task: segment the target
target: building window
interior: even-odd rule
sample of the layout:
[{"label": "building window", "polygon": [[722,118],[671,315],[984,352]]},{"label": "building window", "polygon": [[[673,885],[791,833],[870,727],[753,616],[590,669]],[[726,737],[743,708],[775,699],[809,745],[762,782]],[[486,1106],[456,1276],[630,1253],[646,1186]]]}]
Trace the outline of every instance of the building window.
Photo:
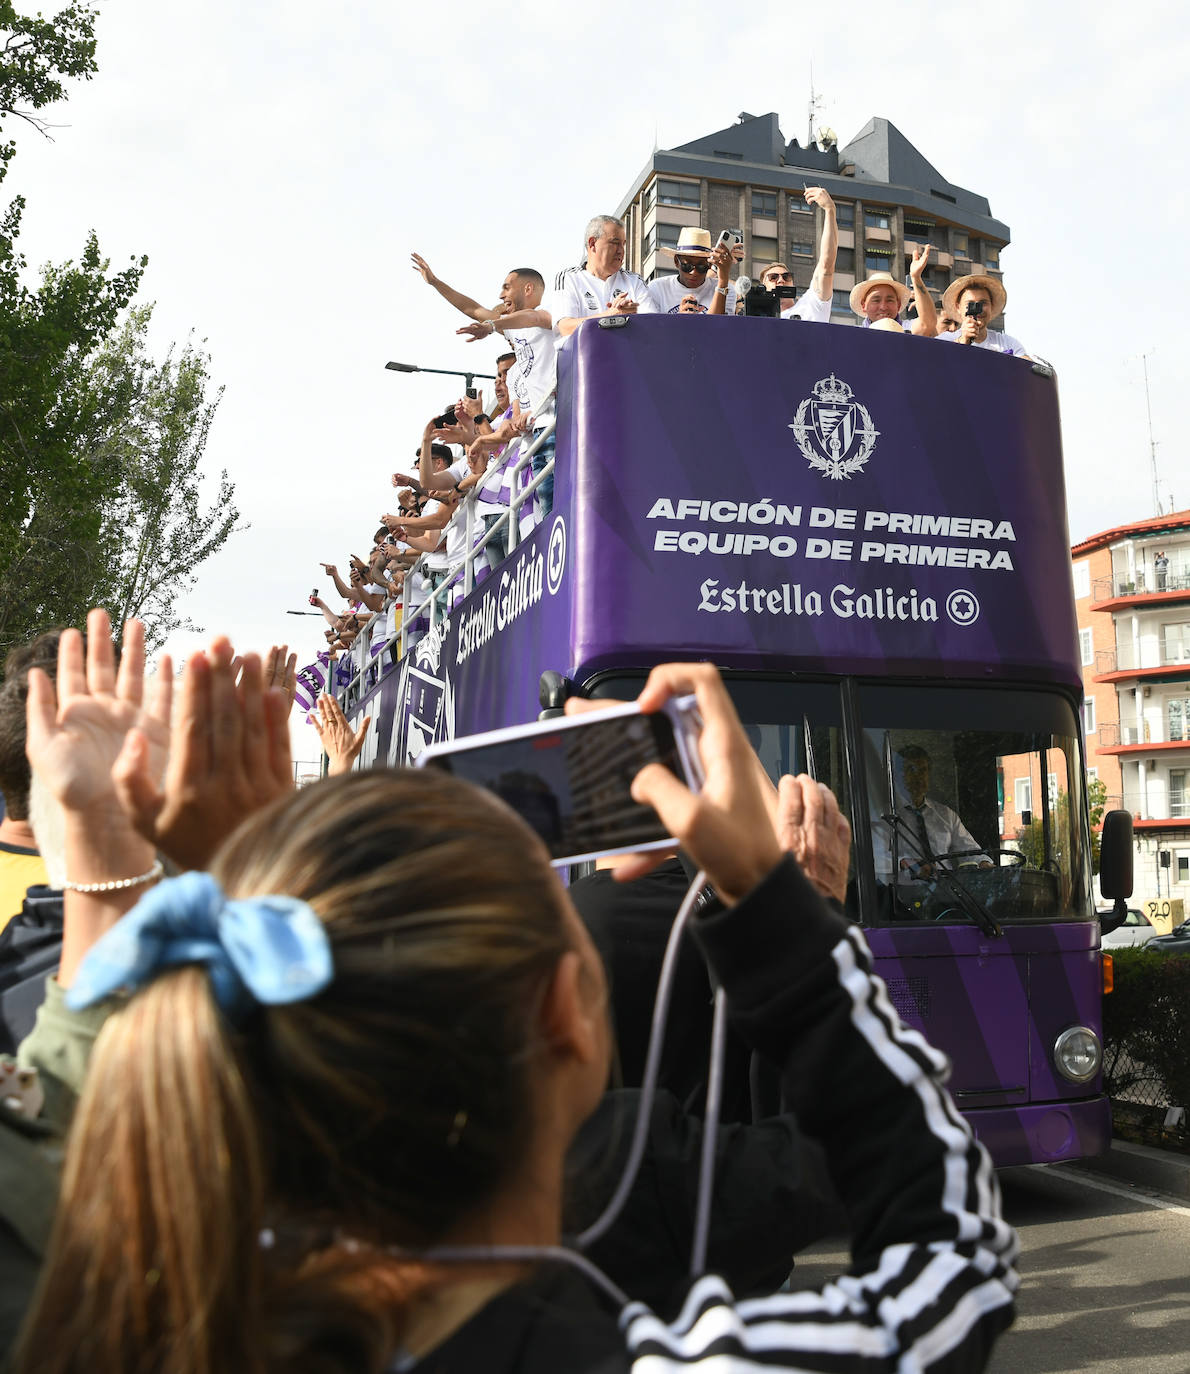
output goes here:
[{"label": "building window", "polygon": [[850,294],[849,289],[833,289],[832,296],[832,313],[852,314],[850,303]]},{"label": "building window", "polygon": [[1088,767],[1086,770],[1086,776],[1089,781],[1093,781],[1098,780],[1099,772],[1098,767]]},{"label": "building window", "polygon": [[865,210],[864,221],[867,228],[889,231],[891,227],[892,212],[878,208],[870,208]]},{"label": "building window", "polygon": [[752,214],[759,217],[770,218],[775,218],[777,213],[777,198],[776,193],[761,192],[753,191],[752,196]]},{"label": "building window", "polygon": [[985,261],[987,266],[997,268],[999,267],[999,250],[989,245],[985,250]]},{"label": "building window", "polygon": [[931,222],[911,220],[907,217],[904,222],[904,237],[907,242],[916,242],[927,243],[931,241],[931,232],[934,226]]},{"label": "building window", "polygon": [[855,221],[855,206],[853,202],[836,202],[836,220],[839,228],[853,228]]},{"label": "building window", "polygon": [[854,272],[855,264],[855,250],[852,248],[839,248],[837,251],[836,262],[836,270],[842,272]]},{"label": "building window", "polygon": [[652,207],[654,203],[656,191],[656,183],[652,182],[645,188],[642,199],[642,212],[647,213]]},{"label": "building window", "polygon": [[1014,783],[1014,803],[1018,816],[1027,811],[1032,811],[1032,781],[1030,777],[1017,778]]},{"label": "building window", "polygon": [[656,251],[657,235],[656,227],[648,231],[645,235],[642,242],[642,259],[648,257]]},{"label": "building window", "polygon": [[1077,600],[1090,595],[1090,563],[1084,560],[1073,565],[1073,572],[1074,594]]},{"label": "building window", "polygon": [[1170,742],[1179,742],[1186,741],[1188,737],[1187,728],[1187,723],[1190,718],[1190,698],[1172,698],[1167,701],[1167,717],[1168,733],[1167,737]]},{"label": "building window", "polygon": [[1088,736],[1096,732],[1095,702],[1093,698],[1084,698],[1083,707],[1083,721],[1084,735]]},{"label": "building window", "polygon": [[681,231],[681,226],[659,222],[656,226],[658,248],[676,248]]},{"label": "building window", "polygon": [[1179,884],[1184,884],[1190,881],[1190,856],[1185,853],[1178,853],[1175,855],[1176,869],[1176,876],[1175,881]]},{"label": "building window", "polygon": [[982,261],[981,252],[981,241],[974,238],[970,240],[970,250],[969,255],[973,261]]},{"label": "building window", "polygon": [[1190,812],[1187,805],[1186,792],[1186,771],[1178,769],[1169,772],[1170,819],[1186,819]]},{"label": "building window", "polygon": [[791,193],[789,197],[789,208],[791,213],[796,214],[808,214],[812,212],[813,207],[806,203],[803,196],[799,193]]},{"label": "building window", "polygon": [[1166,663],[1175,663],[1190,662],[1190,623],[1165,625],[1161,628],[1164,647],[1164,659]]},{"label": "building window", "polygon": [[789,252],[791,256],[798,257],[812,257],[814,252],[814,245],[811,243],[802,243],[790,241],[789,246]]},{"label": "building window", "polygon": [[759,276],[760,272],[769,264],[777,260],[777,239],[753,235],[751,241],[754,266],[754,275]]},{"label": "building window", "polygon": [[968,235],[965,233],[955,233],[954,238],[954,250],[956,255],[965,257],[969,255],[968,242]]},{"label": "building window", "polygon": [[1089,628],[1079,630],[1080,659],[1083,667],[1090,666],[1094,663],[1093,631]]},{"label": "building window", "polygon": [[891,264],[891,255],[874,252],[869,249],[865,256],[865,267],[867,271],[889,271]]},{"label": "building window", "polygon": [[659,204],[670,205],[700,209],[700,189],[698,184],[669,180],[658,180],[657,184]]}]

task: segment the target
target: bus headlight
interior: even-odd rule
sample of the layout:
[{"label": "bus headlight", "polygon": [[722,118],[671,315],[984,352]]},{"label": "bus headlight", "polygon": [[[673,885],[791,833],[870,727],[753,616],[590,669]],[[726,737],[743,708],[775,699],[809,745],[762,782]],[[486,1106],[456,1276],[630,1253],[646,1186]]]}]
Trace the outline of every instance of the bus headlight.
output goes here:
[{"label": "bus headlight", "polygon": [[1053,1056],[1058,1071],[1072,1083],[1085,1083],[1092,1079],[1100,1069],[1102,1058],[1101,1041],[1094,1031],[1084,1026],[1074,1026],[1064,1031],[1055,1042]]}]

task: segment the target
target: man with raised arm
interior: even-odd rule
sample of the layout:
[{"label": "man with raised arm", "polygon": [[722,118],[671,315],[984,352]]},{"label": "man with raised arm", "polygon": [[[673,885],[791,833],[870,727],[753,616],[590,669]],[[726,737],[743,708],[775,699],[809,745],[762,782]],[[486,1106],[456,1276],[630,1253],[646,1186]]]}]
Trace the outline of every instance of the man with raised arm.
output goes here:
[{"label": "man with raised arm", "polygon": [[[657,278],[648,286],[660,313],[735,314],[736,291],[729,281],[732,258],[730,251],[723,245],[712,249],[709,230],[683,226],[673,254],[677,275]],[[712,266],[716,269],[714,277],[710,276]]]},{"label": "man with raised arm", "polygon": [[585,318],[657,312],[657,306],[647,285],[638,274],[623,270],[626,242],[624,223],[613,216],[597,215],[588,222],[585,234],[586,266],[564,269],[556,278],[554,291],[545,303],[554,328],[564,342]]},{"label": "man with raised arm", "polygon": [[[556,384],[555,332],[549,312],[540,308],[544,292],[544,282],[540,273],[531,268],[516,268],[506,276],[500,295],[502,313],[460,328],[457,332],[472,341],[499,333],[512,345],[516,360],[517,400],[525,428],[525,446],[538,445],[532,457],[532,471],[536,478],[554,458],[555,442],[553,432],[543,438],[543,432],[551,423],[555,415],[553,395]],[[536,488],[537,508],[542,519],[550,513],[553,503],[554,477],[552,469]]]},{"label": "man with raised arm", "polygon": [[[936,334],[938,312],[930,293],[923,284],[924,274],[932,245],[915,243],[910,268],[910,277],[913,283],[912,291],[886,271],[876,271],[853,288],[850,294],[850,304],[854,313],[861,318],[863,328],[877,328],[931,337]],[[899,317],[909,304],[911,298],[916,304],[917,317],[911,324],[902,327]]]},{"label": "man with raised arm", "polygon": [[[803,193],[807,205],[816,205],[823,209],[825,218],[818,258],[810,286],[802,295],[782,308],[779,317],[826,323],[830,321],[838,238],[836,208],[830,194],[823,187],[805,187]],[[760,273],[760,283],[769,293],[781,286],[793,286],[793,274],[785,263],[773,262]]]}]

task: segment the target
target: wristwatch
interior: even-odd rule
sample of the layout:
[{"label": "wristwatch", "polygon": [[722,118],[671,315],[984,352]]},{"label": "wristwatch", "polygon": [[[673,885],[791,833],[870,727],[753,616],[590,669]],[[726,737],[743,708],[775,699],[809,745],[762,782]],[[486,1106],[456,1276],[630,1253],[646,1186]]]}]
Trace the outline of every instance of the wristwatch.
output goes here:
[{"label": "wristwatch", "polygon": [[481,411],[474,418],[474,423],[478,424],[481,423],[491,425],[491,421],[490,417]]}]

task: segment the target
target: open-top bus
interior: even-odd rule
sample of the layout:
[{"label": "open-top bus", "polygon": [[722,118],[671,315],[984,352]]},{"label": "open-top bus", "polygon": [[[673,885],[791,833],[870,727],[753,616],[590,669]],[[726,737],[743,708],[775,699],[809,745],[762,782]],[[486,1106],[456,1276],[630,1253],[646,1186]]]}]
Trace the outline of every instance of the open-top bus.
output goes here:
[{"label": "open-top bus", "polygon": [[[550,515],[421,639],[350,702],[350,713],[374,716],[363,764],[408,763],[430,742],[528,720],[569,693],[631,698],[652,663],[705,658],[719,665],[769,774],[808,771],[833,788],[854,829],[847,912],[862,925],[898,1012],[952,1057],[954,1096],[999,1165],[1058,1160],[1105,1150],[1111,1123],[1098,1069],[1102,976],[1092,882],[1080,721],[1081,702],[1056,386],[1051,369],[1024,360],[890,333],[768,320],[647,316],[584,323],[560,354],[555,505]],[[923,763],[934,822],[921,819]]]}]

